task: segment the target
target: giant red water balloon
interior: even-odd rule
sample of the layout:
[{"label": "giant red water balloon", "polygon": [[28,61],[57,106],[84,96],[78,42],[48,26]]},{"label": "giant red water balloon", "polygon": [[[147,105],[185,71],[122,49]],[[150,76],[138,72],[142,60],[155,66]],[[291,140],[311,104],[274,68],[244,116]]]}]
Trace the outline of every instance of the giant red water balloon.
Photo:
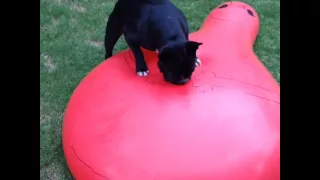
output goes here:
[{"label": "giant red water balloon", "polygon": [[248,5],[240,2],[228,2],[212,11],[199,31],[191,34],[189,38],[203,43],[198,52],[198,56],[202,61],[202,65],[196,69],[192,79],[188,84],[181,86],[165,83],[156,65],[157,58],[154,52],[144,51],[150,73],[146,78],[136,76],[133,56],[129,50],[124,51],[112,57],[95,68],[80,84],[73,93],[65,113],[63,128],[63,146],[67,162],[74,177],[78,180],[218,180],[280,180],[280,174],[280,87],[269,72],[257,58],[253,51],[253,44],[258,33],[259,23],[258,16],[254,9]]}]

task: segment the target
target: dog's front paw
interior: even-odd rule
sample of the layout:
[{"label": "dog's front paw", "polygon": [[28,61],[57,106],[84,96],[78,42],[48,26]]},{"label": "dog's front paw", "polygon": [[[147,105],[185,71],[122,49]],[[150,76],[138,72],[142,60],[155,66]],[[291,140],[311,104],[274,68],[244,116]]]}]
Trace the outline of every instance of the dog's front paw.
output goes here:
[{"label": "dog's front paw", "polygon": [[201,65],[201,61],[197,56],[195,63],[196,67],[200,66]]},{"label": "dog's front paw", "polygon": [[142,61],[137,61],[136,64],[137,62],[136,67],[136,72],[138,76],[147,76],[149,72],[149,70],[144,60]]},{"label": "dog's front paw", "polygon": [[145,70],[147,71],[138,71],[137,74],[139,76],[147,76],[149,72],[149,70]]}]

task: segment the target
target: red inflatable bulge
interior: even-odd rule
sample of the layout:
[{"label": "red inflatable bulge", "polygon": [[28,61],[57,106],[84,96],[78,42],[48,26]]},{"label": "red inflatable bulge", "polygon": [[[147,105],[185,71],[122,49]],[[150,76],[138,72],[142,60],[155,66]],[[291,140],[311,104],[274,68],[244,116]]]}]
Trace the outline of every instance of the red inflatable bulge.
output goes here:
[{"label": "red inflatable bulge", "polygon": [[202,61],[202,65],[196,69],[191,81],[185,85],[179,86],[166,83],[156,65],[158,55],[154,52],[144,51],[146,60],[151,73],[146,77],[138,77],[135,72],[135,64],[131,52],[127,50],[115,55],[95,68],[80,84],[73,93],[65,113],[63,128],[63,145],[67,163],[74,177],[78,180],[235,180],[280,180],[280,87],[269,72],[258,59],[253,51],[253,45],[259,29],[259,21],[258,16],[254,9],[248,5],[240,2],[228,2],[213,10],[205,21],[200,30],[190,35],[190,39],[203,43],[198,52],[198,56]]}]

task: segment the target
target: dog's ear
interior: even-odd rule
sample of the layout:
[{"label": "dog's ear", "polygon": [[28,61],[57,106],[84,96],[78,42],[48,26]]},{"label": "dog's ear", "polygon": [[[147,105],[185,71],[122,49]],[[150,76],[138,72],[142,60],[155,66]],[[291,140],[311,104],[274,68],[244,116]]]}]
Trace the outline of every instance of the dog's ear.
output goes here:
[{"label": "dog's ear", "polygon": [[196,55],[196,51],[199,47],[199,46],[203,44],[204,43],[201,43],[193,41],[188,41],[185,45],[186,50],[187,54],[191,56],[195,56]]},{"label": "dog's ear", "polygon": [[173,49],[171,46],[166,46],[168,47],[164,47],[159,51],[158,56],[158,58],[162,60],[167,60],[168,58],[168,61],[170,57],[171,57]]}]

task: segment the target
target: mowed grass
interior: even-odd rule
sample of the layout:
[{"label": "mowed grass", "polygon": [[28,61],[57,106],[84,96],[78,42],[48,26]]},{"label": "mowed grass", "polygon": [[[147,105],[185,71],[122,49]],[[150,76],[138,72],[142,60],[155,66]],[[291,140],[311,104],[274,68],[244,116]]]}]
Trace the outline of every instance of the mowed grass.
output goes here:
[{"label": "mowed grass", "polygon": [[[104,55],[103,42],[106,20],[114,5],[115,0],[40,0],[40,180],[62,180],[72,179],[64,159],[61,141],[61,130],[64,110],[73,91],[81,80],[97,65],[102,62]],[[256,53],[260,59],[272,73],[280,84],[280,0],[246,0],[245,2],[249,4],[255,8],[259,15],[261,24],[260,33],[254,48]],[[195,31],[199,28],[209,12],[224,1],[219,0],[172,0],[186,15],[190,25],[191,31]],[[115,47],[115,51],[118,52],[127,48],[127,46],[122,37]]]}]

